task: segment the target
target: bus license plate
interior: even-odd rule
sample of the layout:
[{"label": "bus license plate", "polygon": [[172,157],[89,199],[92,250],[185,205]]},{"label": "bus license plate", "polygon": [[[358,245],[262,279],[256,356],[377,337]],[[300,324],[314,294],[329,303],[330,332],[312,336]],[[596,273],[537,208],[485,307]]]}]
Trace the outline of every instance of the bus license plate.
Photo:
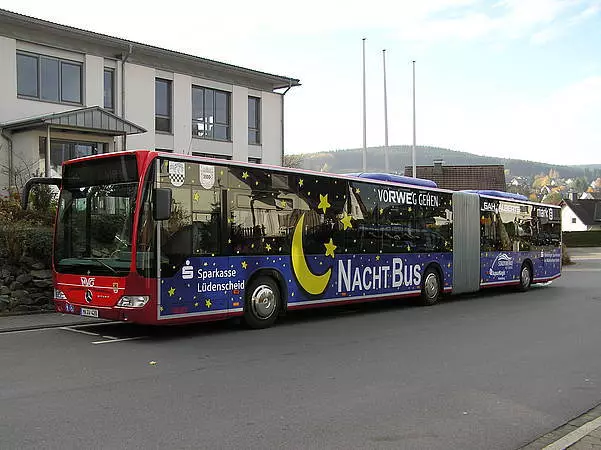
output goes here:
[{"label": "bus license plate", "polygon": [[79,313],[83,316],[98,318],[98,310],[86,308],[81,308],[81,313]]}]

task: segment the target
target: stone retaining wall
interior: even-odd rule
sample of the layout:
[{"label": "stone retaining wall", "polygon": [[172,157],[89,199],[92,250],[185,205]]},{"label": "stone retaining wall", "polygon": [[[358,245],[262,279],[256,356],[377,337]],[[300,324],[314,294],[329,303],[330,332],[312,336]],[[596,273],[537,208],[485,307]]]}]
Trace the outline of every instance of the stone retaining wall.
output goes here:
[{"label": "stone retaining wall", "polygon": [[23,257],[18,264],[10,264],[4,259],[0,258],[0,314],[46,311],[53,310],[54,306],[52,301],[53,293],[52,271],[43,264],[29,257]]}]

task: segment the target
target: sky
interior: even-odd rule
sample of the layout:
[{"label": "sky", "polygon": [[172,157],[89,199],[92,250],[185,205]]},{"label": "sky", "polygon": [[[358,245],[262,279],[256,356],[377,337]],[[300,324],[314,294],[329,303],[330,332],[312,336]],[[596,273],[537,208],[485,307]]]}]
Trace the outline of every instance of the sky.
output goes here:
[{"label": "sky", "polygon": [[302,86],[291,89],[285,96],[285,140],[287,153],[304,153],[363,147],[362,39],[366,38],[367,146],[384,145],[384,97],[382,49],[386,49],[389,145],[412,144],[412,61],[416,60],[416,132],[418,145],[431,145],[490,156],[518,158],[557,164],[601,164],[601,0],[378,0],[362,1],[304,0],[300,3],[269,0],[172,1],[167,3],[105,0],[100,2],[0,0],[0,8],[44,19],[254,69],[301,79]]}]

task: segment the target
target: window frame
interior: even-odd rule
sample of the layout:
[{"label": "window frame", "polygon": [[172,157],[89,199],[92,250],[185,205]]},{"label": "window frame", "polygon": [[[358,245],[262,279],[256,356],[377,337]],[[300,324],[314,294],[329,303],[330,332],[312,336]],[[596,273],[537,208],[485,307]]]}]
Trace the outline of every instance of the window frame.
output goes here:
[{"label": "window frame", "polygon": [[[162,134],[173,135],[173,80],[168,79],[159,77],[155,77],[155,133]],[[168,115],[158,114],[157,109],[156,88],[158,82],[164,82],[168,87],[168,109],[169,113]],[[169,119],[169,131],[161,130],[157,129],[157,119]]]},{"label": "window frame", "polygon": [[[249,107],[251,101],[255,101],[255,111],[256,127],[251,127],[250,117],[249,115],[248,122],[248,145],[262,145],[261,139],[262,141],[261,130],[261,97],[249,96],[248,99]],[[250,137],[250,132],[252,131],[256,132],[256,140],[253,142],[251,142]]]},{"label": "window frame", "polygon": [[[107,110],[114,113],[116,108],[115,109],[116,103],[116,72],[114,68],[104,67],[103,74],[103,108]],[[104,102],[104,93],[106,89],[106,81],[104,77],[106,73],[111,73],[112,78],[111,89],[111,96],[112,106],[108,108]]]},{"label": "window frame", "polygon": [[[191,91],[191,109],[192,113],[191,132],[193,138],[222,142],[232,142],[232,110],[231,106],[232,100],[232,93],[228,91],[192,84]],[[208,92],[211,92],[213,100],[212,105],[212,109],[213,123],[209,125],[215,126],[226,127],[226,139],[216,138],[213,129],[210,137],[198,135],[198,131],[196,131],[198,124],[202,124],[205,128],[205,134],[206,132],[206,123],[204,119],[207,115],[206,101]],[[226,96],[227,101],[226,106],[227,110],[226,112],[227,122],[218,122],[216,119],[216,98],[218,93]],[[203,117],[200,119],[194,118],[194,91],[202,91],[202,105]]]},{"label": "window frame", "polygon": [[[38,101],[48,103],[83,106],[84,102],[84,82],[85,78],[84,73],[84,64],[83,62],[26,51],[20,50],[16,51],[17,98],[22,99]],[[19,55],[36,59],[37,81],[37,92],[35,96],[28,95],[19,93],[18,68]],[[46,99],[42,97],[42,63],[43,59],[56,61],[58,70],[58,94],[56,100],[50,99]],[[67,100],[63,100],[63,65],[75,66],[79,68],[79,95],[80,101],[76,102]]]}]

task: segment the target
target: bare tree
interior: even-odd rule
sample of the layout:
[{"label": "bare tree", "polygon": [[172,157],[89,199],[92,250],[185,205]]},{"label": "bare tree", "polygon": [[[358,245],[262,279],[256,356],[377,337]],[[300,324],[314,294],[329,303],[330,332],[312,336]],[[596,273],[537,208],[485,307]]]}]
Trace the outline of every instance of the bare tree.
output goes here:
[{"label": "bare tree", "polygon": [[298,154],[285,154],[284,157],[282,165],[285,167],[296,168],[303,168],[303,161],[304,159],[302,155]]}]

